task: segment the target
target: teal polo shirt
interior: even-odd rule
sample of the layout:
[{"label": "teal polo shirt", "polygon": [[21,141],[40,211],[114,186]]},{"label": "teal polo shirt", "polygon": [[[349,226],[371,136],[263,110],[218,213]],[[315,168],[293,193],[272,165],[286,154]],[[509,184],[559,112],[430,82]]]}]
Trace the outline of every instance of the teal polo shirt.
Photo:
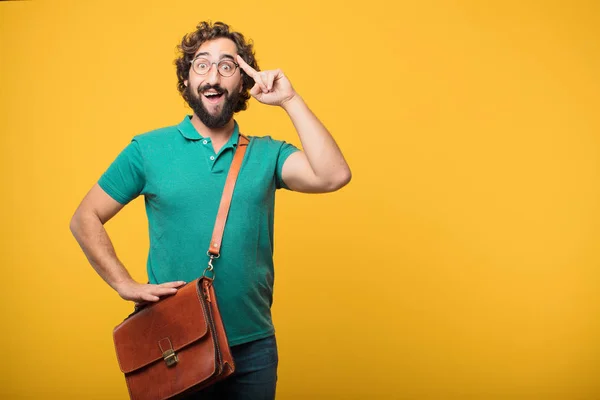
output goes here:
[{"label": "teal polo shirt", "polygon": [[[101,176],[98,183],[106,193],[121,204],[126,204],[140,195],[144,196],[149,226],[150,247],[147,262],[148,281],[155,284],[180,280],[189,282],[201,276],[208,262],[207,252],[227,174],[237,146],[239,128],[236,121],[232,138],[215,154],[210,138],[201,136],[192,124],[188,114],[179,125],[166,127],[135,136]],[[273,257],[274,243],[273,236],[275,190],[281,188],[288,189],[280,176],[286,158],[299,149],[291,144],[268,137],[248,136],[250,140],[236,184],[222,242],[221,257],[215,261],[215,287],[230,346],[270,336],[275,333],[271,317],[274,277]]]}]

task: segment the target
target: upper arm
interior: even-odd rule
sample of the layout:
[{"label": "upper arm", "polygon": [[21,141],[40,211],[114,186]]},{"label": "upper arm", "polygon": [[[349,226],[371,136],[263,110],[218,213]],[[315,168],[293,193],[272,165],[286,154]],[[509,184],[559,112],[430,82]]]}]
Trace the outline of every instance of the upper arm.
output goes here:
[{"label": "upper arm", "polygon": [[282,168],[281,175],[282,179],[287,187],[294,191],[306,193],[324,193],[333,191],[339,189],[334,183],[317,177],[309,163],[306,154],[302,151],[297,151],[289,156],[286,160]]},{"label": "upper arm", "polygon": [[96,183],[86,195],[75,213],[75,215],[82,213],[92,213],[98,217],[102,224],[104,224],[120,211],[124,206],[124,204],[119,203],[110,196]]},{"label": "upper arm", "polygon": [[128,203],[142,193],[145,183],[145,174],[143,158],[141,154],[139,143],[134,139],[124,148],[83,199],[76,212],[75,217],[92,214],[98,217],[103,224],[110,219]]},{"label": "upper arm", "polygon": [[143,194],[146,182],[145,165],[139,142],[134,138],[121,152],[101,176],[98,181],[98,185],[112,198],[122,204],[127,204],[141,194]]}]

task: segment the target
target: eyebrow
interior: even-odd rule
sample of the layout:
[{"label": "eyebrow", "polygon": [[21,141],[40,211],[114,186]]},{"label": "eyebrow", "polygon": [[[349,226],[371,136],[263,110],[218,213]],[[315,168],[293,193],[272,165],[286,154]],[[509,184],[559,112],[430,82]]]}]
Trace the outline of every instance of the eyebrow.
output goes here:
[{"label": "eyebrow", "polygon": [[[228,54],[223,54],[220,56],[220,60],[225,59],[230,59],[233,61],[235,61],[235,59],[232,55]],[[195,59],[203,56],[206,57],[211,55],[207,52],[202,52],[200,53],[199,53],[194,56],[194,60]]]}]

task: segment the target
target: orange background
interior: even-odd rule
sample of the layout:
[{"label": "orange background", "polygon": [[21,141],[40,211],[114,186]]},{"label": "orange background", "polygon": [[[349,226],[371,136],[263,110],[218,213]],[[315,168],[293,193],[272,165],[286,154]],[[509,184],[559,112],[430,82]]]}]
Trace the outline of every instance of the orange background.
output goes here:
[{"label": "orange background", "polygon": [[[276,210],[276,277],[274,314],[280,353],[278,399],[600,399],[600,137],[600,7],[597,1],[471,1],[329,2],[308,0],[299,2],[97,1],[0,1],[0,126],[2,195],[0,201],[2,300],[0,399],[126,399],[128,394],[112,348],[112,330],[132,309],[94,273],[69,231],[69,220],[80,200],[133,135],[179,122],[188,110],[176,91],[175,46],[200,20],[223,20],[254,40],[262,69],[281,68],[338,141],[353,171],[353,182],[343,190],[326,196],[279,192]],[[136,278],[143,282],[148,243],[143,201],[140,197],[106,225],[120,258]],[[273,136],[300,144],[284,111],[253,102],[237,119],[246,134]]]}]

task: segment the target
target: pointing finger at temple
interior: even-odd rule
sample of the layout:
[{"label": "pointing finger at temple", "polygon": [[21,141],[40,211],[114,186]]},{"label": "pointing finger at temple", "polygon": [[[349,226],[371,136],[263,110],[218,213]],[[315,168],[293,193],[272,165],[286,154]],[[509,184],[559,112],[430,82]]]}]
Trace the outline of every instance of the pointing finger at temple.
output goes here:
[{"label": "pointing finger at temple", "polygon": [[243,58],[239,55],[237,55],[237,59],[238,63],[244,72],[248,75],[254,79],[256,79],[255,77],[258,73],[258,72],[243,60]]}]

